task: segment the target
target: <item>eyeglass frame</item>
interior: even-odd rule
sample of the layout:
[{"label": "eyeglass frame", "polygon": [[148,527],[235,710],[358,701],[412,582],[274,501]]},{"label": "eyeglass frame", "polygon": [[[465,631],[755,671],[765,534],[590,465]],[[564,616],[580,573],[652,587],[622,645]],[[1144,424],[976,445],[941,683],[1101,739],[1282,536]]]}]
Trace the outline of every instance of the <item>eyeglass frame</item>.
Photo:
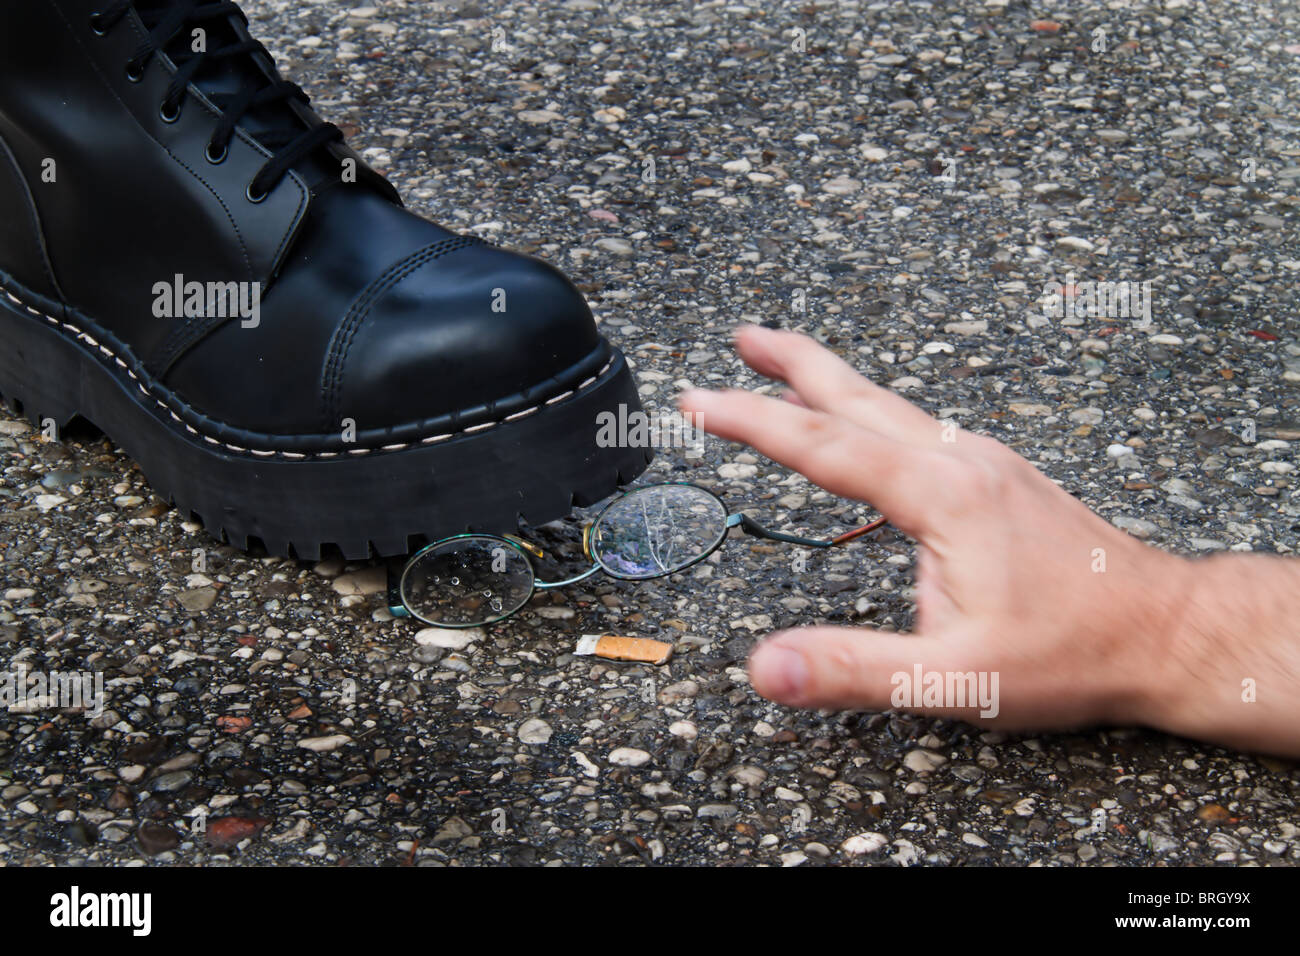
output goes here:
[{"label": "eyeglass frame", "polygon": [[[388,611],[396,618],[417,620],[439,629],[463,629],[488,626],[508,619],[522,610],[538,591],[553,590],[583,581],[601,571],[617,580],[642,581],[667,577],[686,570],[704,561],[721,547],[734,526],[753,537],[820,549],[826,549],[848,543],[885,525],[888,521],[883,516],[830,539],[814,539],[772,531],[742,512],[731,513],[725,499],[708,489],[689,482],[659,482],[627,490],[607,503],[582,529],[582,552],[594,562],[591,567],[574,576],[559,581],[547,582],[538,579],[534,559],[543,559],[546,553],[536,544],[516,535],[481,532],[467,532],[438,539],[423,546],[402,563],[400,572],[395,571],[398,562],[388,562]],[[688,487],[711,496],[721,507],[726,517],[717,540],[689,562],[658,574],[648,575],[624,575],[611,570],[592,552],[591,532],[610,508],[625,498],[654,488],[675,486]],[[532,579],[528,596],[511,610],[490,620],[465,624],[443,624],[430,621],[413,611],[403,595],[406,574],[424,554],[449,542],[468,538],[485,539],[503,543],[513,548],[524,558]]]}]

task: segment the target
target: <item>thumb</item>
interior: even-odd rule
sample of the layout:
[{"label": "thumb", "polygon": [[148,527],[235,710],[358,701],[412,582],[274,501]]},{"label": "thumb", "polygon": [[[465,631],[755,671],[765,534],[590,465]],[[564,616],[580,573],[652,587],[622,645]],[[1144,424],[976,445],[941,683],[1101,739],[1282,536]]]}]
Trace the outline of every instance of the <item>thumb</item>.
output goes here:
[{"label": "thumb", "polygon": [[952,644],[935,637],[885,633],[863,628],[810,627],[775,633],[756,648],[750,657],[749,674],[752,686],[761,695],[784,705],[804,708],[886,710],[896,706],[892,699],[897,688],[907,687],[897,706],[910,711],[941,713],[951,717],[974,716],[980,707],[971,707],[969,716],[943,699],[937,703],[951,705],[937,709],[922,707],[921,688],[913,688],[915,672],[958,672],[962,669],[951,667]]}]

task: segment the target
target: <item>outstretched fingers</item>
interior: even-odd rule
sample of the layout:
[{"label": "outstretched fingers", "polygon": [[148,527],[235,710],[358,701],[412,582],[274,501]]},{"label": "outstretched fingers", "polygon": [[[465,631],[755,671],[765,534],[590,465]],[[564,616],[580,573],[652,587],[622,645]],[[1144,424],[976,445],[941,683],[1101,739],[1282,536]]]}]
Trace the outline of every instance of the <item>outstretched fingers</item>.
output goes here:
[{"label": "outstretched fingers", "polygon": [[736,346],[742,358],[758,373],[791,385],[803,404],[811,408],[842,416],[857,424],[901,441],[939,442],[941,424],[921,409],[894,392],[870,381],[842,359],[806,335],[754,326],[743,326],[736,334]]},{"label": "outstretched fingers", "polygon": [[895,526],[919,539],[924,531],[927,508],[943,491],[939,451],[921,448],[857,426],[841,418],[790,402],[740,390],[715,391],[691,390],[680,396],[681,410],[699,418],[700,426],[713,434],[750,445],[763,454],[799,472],[832,494],[868,502],[885,514]]}]

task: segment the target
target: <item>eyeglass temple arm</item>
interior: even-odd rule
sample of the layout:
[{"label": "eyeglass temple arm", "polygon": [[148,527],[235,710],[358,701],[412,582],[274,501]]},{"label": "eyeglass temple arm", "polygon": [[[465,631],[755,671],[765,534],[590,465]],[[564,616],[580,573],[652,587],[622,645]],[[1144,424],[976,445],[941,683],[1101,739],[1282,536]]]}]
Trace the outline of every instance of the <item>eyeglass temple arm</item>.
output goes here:
[{"label": "eyeglass temple arm", "polygon": [[774,540],[815,548],[827,548],[847,543],[883,526],[887,521],[882,517],[828,540],[813,539],[773,532],[743,513],[728,516],[727,527],[740,527],[745,533],[765,539]]}]

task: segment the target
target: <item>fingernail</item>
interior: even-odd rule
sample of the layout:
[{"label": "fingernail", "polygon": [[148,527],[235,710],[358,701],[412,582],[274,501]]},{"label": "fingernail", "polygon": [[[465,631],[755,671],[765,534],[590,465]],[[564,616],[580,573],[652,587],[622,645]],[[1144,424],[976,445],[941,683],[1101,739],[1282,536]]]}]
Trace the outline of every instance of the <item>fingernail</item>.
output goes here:
[{"label": "fingernail", "polygon": [[755,651],[751,663],[751,681],[756,690],[764,696],[777,701],[791,701],[801,698],[805,693],[809,680],[809,671],[803,655],[798,652],[782,646],[764,646]]}]

